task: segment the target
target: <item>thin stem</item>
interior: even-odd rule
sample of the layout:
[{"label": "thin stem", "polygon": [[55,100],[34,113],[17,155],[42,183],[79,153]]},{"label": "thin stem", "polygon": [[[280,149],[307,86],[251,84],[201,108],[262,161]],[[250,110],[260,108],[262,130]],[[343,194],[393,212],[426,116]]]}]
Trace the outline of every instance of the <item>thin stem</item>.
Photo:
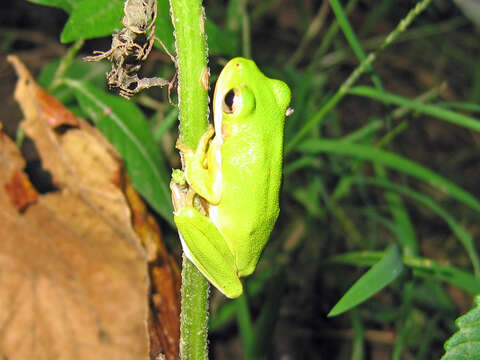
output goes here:
[{"label": "thin stem", "polygon": [[241,14],[242,24],[242,36],[243,52],[243,56],[247,58],[251,58],[251,53],[250,30],[250,21],[247,9],[248,0],[239,0],[239,13]]},{"label": "thin stem", "polygon": [[[207,56],[205,32],[205,17],[201,0],[170,0],[172,19],[175,30],[177,61],[180,132],[180,138],[182,142],[190,147],[195,148],[207,125],[208,86],[209,72],[207,66]],[[208,327],[208,297],[209,285],[207,281],[197,269],[184,255],[183,259],[182,276],[181,325],[180,356],[181,360],[194,359],[208,359],[207,343]]]},{"label": "thin stem", "polygon": [[61,84],[63,76],[72,63],[76,55],[83,45],[84,43],[84,39],[80,39],[75,42],[68,50],[66,54],[61,58],[59,65],[55,73],[52,81],[50,85],[48,91],[52,91]]}]

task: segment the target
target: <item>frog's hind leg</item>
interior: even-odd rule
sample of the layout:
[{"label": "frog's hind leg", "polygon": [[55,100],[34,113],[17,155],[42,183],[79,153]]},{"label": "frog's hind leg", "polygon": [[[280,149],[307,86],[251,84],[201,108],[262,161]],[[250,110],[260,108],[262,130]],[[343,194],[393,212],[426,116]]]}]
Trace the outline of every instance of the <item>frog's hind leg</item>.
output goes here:
[{"label": "frog's hind leg", "polygon": [[208,280],[224,294],[228,297],[233,298],[240,296],[243,291],[242,284],[237,275],[234,257],[222,236],[211,220],[192,207],[188,206],[181,209],[175,213],[174,219],[180,233],[183,247],[185,254],[196,266]]}]

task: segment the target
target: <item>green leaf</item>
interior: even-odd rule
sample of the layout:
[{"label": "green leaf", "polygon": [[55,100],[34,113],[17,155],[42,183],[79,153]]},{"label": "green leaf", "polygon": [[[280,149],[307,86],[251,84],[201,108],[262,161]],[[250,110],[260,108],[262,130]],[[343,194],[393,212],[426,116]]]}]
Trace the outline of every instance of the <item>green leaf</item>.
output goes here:
[{"label": "green leaf", "polygon": [[123,16],[123,0],[83,0],[74,8],[61,34],[61,42],[65,43],[81,39],[87,39],[105,36],[112,34],[117,29],[122,28],[121,20]]},{"label": "green leaf", "polygon": [[30,2],[37,4],[54,7],[60,8],[64,10],[69,13],[71,13],[77,4],[81,2],[83,0],[27,0]]},{"label": "green leaf", "polygon": [[[155,24],[155,33],[156,37],[162,40],[164,44],[167,48],[173,55],[174,52],[174,44],[175,42],[173,32],[174,31],[170,14],[170,5],[168,0],[158,0],[157,5],[157,16]],[[156,47],[162,49],[160,44],[156,40],[155,45]]]},{"label": "green leaf", "polygon": [[147,201],[164,219],[173,225],[173,220],[169,185],[169,177],[149,126],[143,114],[136,105],[120,97],[104,93],[88,83],[66,78],[65,83],[73,89],[81,107],[91,118],[97,126],[123,157],[125,163],[133,185]]},{"label": "green leaf", "polygon": [[304,153],[313,154],[328,153],[332,154],[353,156],[357,158],[369,160],[385,166],[411,175],[425,181],[439,190],[445,193],[469,206],[480,213],[480,204],[479,200],[469,193],[452,182],[448,180],[429,169],[399,155],[370,146],[350,143],[344,141],[320,139],[311,139],[303,142],[299,146],[299,150]]},{"label": "green leaf", "polygon": [[174,125],[177,121],[178,117],[178,109],[177,107],[173,107],[166,115],[162,122],[156,126],[153,130],[153,135],[156,142],[160,142],[163,135],[169,131]]},{"label": "green leaf", "polygon": [[233,56],[238,53],[239,49],[239,40],[235,33],[227,29],[222,30],[215,24],[211,21],[207,19],[206,24],[206,30],[208,39],[209,52],[213,55],[218,54],[223,54]]},{"label": "green leaf", "polygon": [[385,256],[368,271],[350,288],[329,313],[328,317],[335,316],[347,311],[368,299],[393,281],[402,273],[404,268],[400,254],[397,246],[389,246],[385,252]]},{"label": "green leaf", "polygon": [[[458,287],[466,291],[471,294],[476,294],[480,293],[480,280],[468,272],[452,266],[444,265],[440,265],[431,259],[414,256],[403,256],[403,261],[404,265],[412,269],[415,276],[426,278],[441,280]],[[350,252],[333,257],[327,261],[337,263],[350,264],[362,266],[372,265],[383,257],[383,252],[373,251],[362,251],[360,252]]]},{"label": "green leaf", "polygon": [[460,317],[456,320],[456,324],[459,329],[444,345],[446,353],[440,360],[461,360],[465,359],[472,360],[480,360],[480,295],[476,295],[474,302],[475,307],[466,314]]},{"label": "green leaf", "polygon": [[[108,70],[108,66],[107,62],[99,62],[94,64],[85,62],[79,59],[75,59],[68,67],[63,76],[63,77],[71,79],[87,81],[100,87],[104,86],[105,80],[105,74]],[[50,88],[61,59],[56,59],[45,66],[37,79],[38,83],[54,95],[59,100],[64,104],[70,105],[76,99],[72,89],[66,85],[61,83],[52,90]]]}]

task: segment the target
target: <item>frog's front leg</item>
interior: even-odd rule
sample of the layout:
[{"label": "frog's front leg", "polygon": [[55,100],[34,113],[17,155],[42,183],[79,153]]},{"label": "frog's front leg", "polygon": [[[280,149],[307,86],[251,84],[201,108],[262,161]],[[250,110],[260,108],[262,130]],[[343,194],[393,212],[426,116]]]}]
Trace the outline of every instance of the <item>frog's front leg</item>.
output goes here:
[{"label": "frog's front leg", "polygon": [[193,188],[195,192],[205,199],[211,204],[215,205],[219,203],[222,195],[222,185],[221,162],[219,149],[214,140],[210,141],[215,133],[213,126],[209,125],[206,131],[201,138],[196,149],[194,150],[184,144],[180,141],[177,141],[176,147],[181,151],[183,161],[185,176],[189,185]]},{"label": "frog's front leg", "polygon": [[241,295],[243,291],[242,284],[237,274],[234,257],[225,241],[223,237],[210,219],[203,215],[192,206],[187,206],[175,212],[174,219],[179,231],[182,244],[185,254],[196,266],[205,277],[218,289],[229,298],[235,298]]}]

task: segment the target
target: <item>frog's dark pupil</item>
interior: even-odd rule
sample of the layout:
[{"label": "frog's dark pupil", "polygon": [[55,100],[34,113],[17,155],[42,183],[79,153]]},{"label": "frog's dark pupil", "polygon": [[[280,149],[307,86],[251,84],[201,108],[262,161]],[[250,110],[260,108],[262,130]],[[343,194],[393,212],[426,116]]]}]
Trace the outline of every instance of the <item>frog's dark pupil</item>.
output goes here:
[{"label": "frog's dark pupil", "polygon": [[224,103],[229,112],[233,112],[233,106],[235,95],[235,93],[233,89],[232,89],[225,95],[224,99]]}]

